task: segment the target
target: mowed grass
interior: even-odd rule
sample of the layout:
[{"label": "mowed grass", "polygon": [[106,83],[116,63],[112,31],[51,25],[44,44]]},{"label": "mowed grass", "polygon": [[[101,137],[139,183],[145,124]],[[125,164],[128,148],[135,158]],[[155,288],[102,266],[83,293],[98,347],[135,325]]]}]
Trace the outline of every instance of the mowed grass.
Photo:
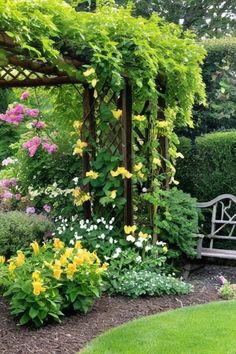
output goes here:
[{"label": "mowed grass", "polygon": [[100,336],[88,344],[89,345],[80,352],[82,354],[236,354],[236,301],[215,302],[205,305],[200,305],[176,310],[136,320],[111,330]]}]

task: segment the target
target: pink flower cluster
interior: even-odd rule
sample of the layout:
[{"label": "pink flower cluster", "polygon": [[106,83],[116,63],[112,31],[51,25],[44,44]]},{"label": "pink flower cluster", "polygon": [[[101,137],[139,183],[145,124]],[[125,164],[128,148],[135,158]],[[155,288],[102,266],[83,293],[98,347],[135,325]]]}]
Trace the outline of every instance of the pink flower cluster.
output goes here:
[{"label": "pink flower cluster", "polygon": [[47,126],[45,122],[41,121],[34,120],[32,123],[32,127],[38,129],[42,129],[46,127]]},{"label": "pink flower cluster", "polygon": [[27,91],[23,92],[21,96],[21,100],[26,100],[30,95],[31,94]]},{"label": "pink flower cluster", "polygon": [[10,187],[15,187],[17,185],[17,181],[16,178],[12,178],[10,179],[4,179],[0,180],[0,187],[4,189],[6,189]]},{"label": "pink flower cluster", "polygon": [[7,110],[5,114],[0,114],[0,119],[7,122],[11,124],[18,125],[23,120],[24,116],[24,106],[21,104],[16,104],[14,107],[8,110]]},{"label": "pink flower cluster", "polygon": [[55,152],[58,148],[59,147],[55,144],[50,143],[47,138],[41,138],[37,136],[36,136],[31,139],[32,140],[27,141],[23,144],[23,148],[27,150],[29,154],[30,157],[33,157],[36,153],[38,149],[40,146],[41,145],[44,150],[48,152],[48,154],[51,154]]}]

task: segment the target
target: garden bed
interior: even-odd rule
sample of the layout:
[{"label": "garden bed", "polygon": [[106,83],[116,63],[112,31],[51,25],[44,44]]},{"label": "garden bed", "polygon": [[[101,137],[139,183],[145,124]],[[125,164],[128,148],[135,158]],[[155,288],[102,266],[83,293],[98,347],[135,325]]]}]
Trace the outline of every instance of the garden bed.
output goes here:
[{"label": "garden bed", "polygon": [[0,299],[0,313],[1,317],[0,328],[0,353],[15,354],[41,353],[54,354],[74,354],[80,350],[89,341],[103,332],[111,328],[133,319],[189,305],[205,303],[220,299],[217,293],[219,285],[218,276],[223,275],[229,278],[232,282],[236,282],[236,276],[235,267],[210,265],[193,273],[190,277],[189,281],[194,284],[195,288],[194,292],[188,295],[180,296],[165,296],[161,298],[154,297],[134,299],[119,297],[112,297],[104,296],[97,302],[92,311],[85,316],[78,315],[74,315],[64,318],[61,324],[55,325],[49,325],[38,330],[34,330],[24,327],[17,327],[15,322],[10,316],[5,300]]}]

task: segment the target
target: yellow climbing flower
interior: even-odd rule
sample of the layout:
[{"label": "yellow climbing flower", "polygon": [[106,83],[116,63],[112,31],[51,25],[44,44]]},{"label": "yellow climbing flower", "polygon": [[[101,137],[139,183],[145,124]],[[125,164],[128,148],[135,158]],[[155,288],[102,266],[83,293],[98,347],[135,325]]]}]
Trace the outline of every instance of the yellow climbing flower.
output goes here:
[{"label": "yellow climbing flower", "polygon": [[6,263],[5,262],[6,258],[4,257],[6,256],[0,256],[0,264]]},{"label": "yellow climbing flower", "polygon": [[32,247],[33,251],[36,256],[39,255],[40,249],[39,245],[38,245],[37,241],[32,241],[34,242],[30,243],[31,247]]},{"label": "yellow climbing flower", "polygon": [[132,177],[132,175],[129,171],[124,168],[126,167],[118,167],[116,171],[112,171],[114,170],[110,171],[110,172],[112,176],[112,177],[116,177],[120,175],[122,175],[123,178],[127,178],[128,179]]},{"label": "yellow climbing flower", "polygon": [[64,241],[63,243],[60,239],[56,238],[54,240],[54,248],[58,250],[65,248],[64,247]]},{"label": "yellow climbing flower", "polygon": [[25,262],[25,256],[22,251],[17,251],[17,256],[15,260],[15,262],[16,266],[20,266],[24,264]]},{"label": "yellow climbing flower", "polygon": [[14,262],[12,261],[11,260],[8,267],[8,271],[11,273],[15,271],[14,270],[16,269],[16,266]]},{"label": "yellow climbing flower", "polygon": [[80,140],[82,139],[78,139],[76,143],[76,145],[73,152],[73,155],[77,154],[82,155],[83,151],[84,148],[88,146],[87,142],[84,142]]},{"label": "yellow climbing flower", "polygon": [[92,170],[91,170],[87,172],[86,173],[86,177],[89,177],[94,180],[98,178],[99,174],[96,172]]},{"label": "yellow climbing flower", "polygon": [[42,280],[38,279],[40,280],[34,280],[32,283],[33,290],[33,294],[36,296],[40,295],[40,293],[42,293],[46,291],[46,289],[43,285],[43,284]]},{"label": "yellow climbing flower", "polygon": [[167,253],[168,251],[168,249],[165,245],[162,250],[163,250],[164,253]]},{"label": "yellow climbing flower", "polygon": [[140,161],[138,164],[134,165],[134,171],[137,172],[141,170],[143,167],[143,165]]},{"label": "yellow climbing flower", "polygon": [[92,87],[95,88],[96,85],[98,81],[97,79],[93,79],[91,82]]},{"label": "yellow climbing flower", "polygon": [[119,120],[121,118],[122,114],[122,110],[118,109],[119,110],[112,110],[112,113],[115,119]]},{"label": "yellow climbing flower", "polygon": [[161,166],[161,160],[158,158],[153,158],[153,164],[158,165],[160,168]]},{"label": "yellow climbing flower", "polygon": [[85,202],[91,199],[91,197],[89,193],[86,193],[83,191],[78,187],[73,190],[72,195],[74,198],[74,204],[78,206],[82,205]]},{"label": "yellow climbing flower", "polygon": [[67,267],[67,277],[68,279],[72,279],[74,274],[76,271],[76,264],[74,263],[69,263]]},{"label": "yellow climbing flower", "polygon": [[81,131],[81,130],[83,123],[80,121],[74,121],[73,126],[74,130],[75,128],[76,133],[78,133],[78,135]]},{"label": "yellow climbing flower", "polygon": [[142,179],[143,177],[144,179],[144,172],[143,174],[140,170],[137,174],[138,177]]},{"label": "yellow climbing flower", "polygon": [[111,199],[115,199],[117,195],[117,190],[112,190],[110,194]]},{"label": "yellow climbing flower", "polygon": [[144,121],[145,121],[146,117],[143,115],[135,115],[134,117],[133,115],[133,120],[137,121],[141,121],[139,122]]},{"label": "yellow climbing flower", "polygon": [[137,229],[137,226],[136,225],[130,226],[125,225],[124,228],[124,230],[125,234],[129,235],[130,234],[134,234]]},{"label": "yellow climbing flower", "polygon": [[68,258],[69,257],[73,254],[73,248],[68,248],[70,247],[66,248],[64,255],[64,256]]},{"label": "yellow climbing flower", "polygon": [[95,74],[95,69],[93,68],[89,68],[82,74],[86,77],[87,77],[93,74]]}]

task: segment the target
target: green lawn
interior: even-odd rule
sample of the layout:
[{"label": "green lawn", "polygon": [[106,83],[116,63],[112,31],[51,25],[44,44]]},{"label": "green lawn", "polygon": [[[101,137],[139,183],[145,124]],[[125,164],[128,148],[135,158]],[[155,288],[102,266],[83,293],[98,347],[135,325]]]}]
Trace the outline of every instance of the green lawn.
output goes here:
[{"label": "green lawn", "polygon": [[133,354],[236,354],[236,301],[234,301],[216,302],[205,305],[200,305],[168,312],[136,320],[109,331],[93,340],[80,354]]}]

